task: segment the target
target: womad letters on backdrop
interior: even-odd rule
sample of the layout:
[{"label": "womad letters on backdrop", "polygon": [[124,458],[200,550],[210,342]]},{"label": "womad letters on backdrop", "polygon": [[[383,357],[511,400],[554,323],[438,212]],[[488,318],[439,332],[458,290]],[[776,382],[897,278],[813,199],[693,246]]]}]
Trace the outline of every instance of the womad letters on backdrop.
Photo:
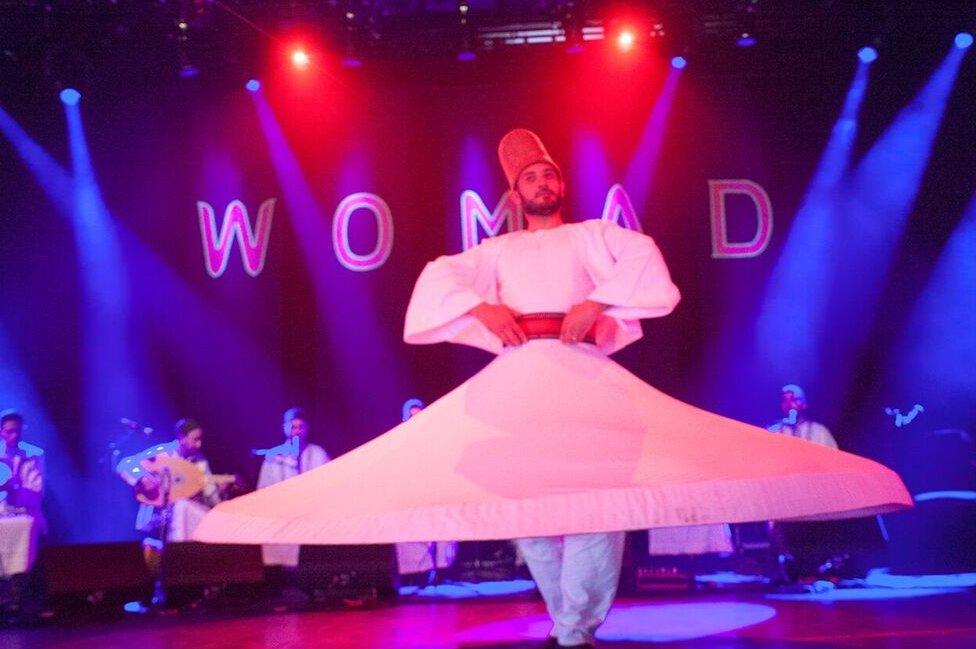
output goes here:
[{"label": "womad letters on backdrop", "polygon": [[[756,182],[743,179],[708,180],[712,257],[718,259],[749,258],[763,254],[771,240],[773,228],[773,208],[768,193]],[[203,200],[196,203],[206,272],[215,279],[223,275],[229,262],[233,245],[237,241],[245,271],[254,278],[263,271],[271,234],[276,198],[270,198],[261,203],[253,228],[246,207],[241,200],[233,200],[227,206],[218,232],[214,207]],[[394,243],[394,223],[391,209],[382,197],[368,192],[358,192],[345,197],[337,206],[332,223],[332,244],[337,261],[350,271],[364,272],[381,268],[392,252]],[[477,192],[465,189],[460,196],[461,244],[463,251],[476,246],[482,238],[498,236],[505,229],[512,231],[523,228],[522,216],[509,191],[505,192],[491,211]],[[729,241],[727,198],[734,195],[745,196],[755,208],[756,224],[754,237],[747,241]],[[601,218],[636,231],[642,231],[640,220],[624,187],[618,183],[608,189]],[[349,238],[349,230],[354,216],[361,213],[371,215],[375,222],[376,241],[371,251],[363,253],[353,251]]]}]

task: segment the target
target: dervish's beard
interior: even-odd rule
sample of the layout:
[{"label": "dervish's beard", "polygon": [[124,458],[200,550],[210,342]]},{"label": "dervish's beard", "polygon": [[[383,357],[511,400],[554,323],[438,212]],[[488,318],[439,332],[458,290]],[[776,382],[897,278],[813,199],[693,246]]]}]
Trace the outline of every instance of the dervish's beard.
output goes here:
[{"label": "dervish's beard", "polygon": [[[544,191],[541,197],[537,194],[536,199],[531,200],[523,199],[523,210],[527,215],[542,216],[550,216],[556,213],[561,209],[562,197],[551,190]],[[549,197],[546,203],[547,195]]]}]

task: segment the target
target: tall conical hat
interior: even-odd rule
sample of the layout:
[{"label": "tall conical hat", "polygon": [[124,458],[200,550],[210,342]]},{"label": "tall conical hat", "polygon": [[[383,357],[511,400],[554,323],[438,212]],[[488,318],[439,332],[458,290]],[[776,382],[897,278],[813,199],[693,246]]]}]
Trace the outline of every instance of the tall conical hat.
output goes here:
[{"label": "tall conical hat", "polygon": [[561,171],[546,149],[539,137],[534,133],[526,129],[519,128],[509,131],[501,140],[498,147],[498,153],[500,162],[510,187],[514,188],[516,182],[519,176],[528,166],[540,162],[545,162],[552,165],[561,175]]}]

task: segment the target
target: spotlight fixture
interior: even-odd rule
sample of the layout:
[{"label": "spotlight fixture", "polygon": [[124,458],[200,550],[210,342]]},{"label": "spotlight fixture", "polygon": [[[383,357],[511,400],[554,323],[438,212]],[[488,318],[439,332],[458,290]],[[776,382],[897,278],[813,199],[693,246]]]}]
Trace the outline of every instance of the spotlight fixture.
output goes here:
[{"label": "spotlight fixture", "polygon": [[742,32],[736,41],[736,45],[741,48],[747,48],[756,45],[757,41],[755,36],[748,32]]},{"label": "spotlight fixture", "polygon": [[260,90],[261,82],[255,79],[251,79],[246,82],[245,87],[248,91],[254,93]]},{"label": "spotlight fixture", "polygon": [[858,52],[858,57],[860,61],[866,64],[871,63],[878,58],[878,53],[875,48],[870,46],[866,46],[861,48]]},{"label": "spotlight fixture", "polygon": [[62,103],[68,106],[72,106],[77,105],[80,100],[81,96],[80,92],[73,88],[68,87],[62,90],[59,96]]},{"label": "spotlight fixture", "polygon": [[199,68],[192,64],[188,62],[184,62],[181,66],[179,72],[179,76],[182,78],[191,78],[197,76],[199,73]]},{"label": "spotlight fixture", "polygon": [[674,56],[671,60],[671,66],[675,69],[684,69],[687,65],[687,60],[682,56]]},{"label": "spotlight fixture", "polygon": [[470,62],[477,59],[472,29],[468,22],[470,7],[468,0],[458,0],[459,24],[461,35],[460,44],[456,58],[459,62]]},{"label": "spotlight fixture", "polygon": [[291,55],[291,61],[296,68],[303,69],[307,68],[310,62],[309,54],[303,49],[294,49]]},{"label": "spotlight fixture", "polygon": [[630,29],[624,29],[617,35],[616,41],[618,48],[624,51],[628,51],[633,48],[636,38],[634,31]]},{"label": "spotlight fixture", "polygon": [[973,34],[966,32],[959,32],[955,37],[954,42],[956,47],[960,49],[966,49],[970,47],[974,43],[974,38]]}]

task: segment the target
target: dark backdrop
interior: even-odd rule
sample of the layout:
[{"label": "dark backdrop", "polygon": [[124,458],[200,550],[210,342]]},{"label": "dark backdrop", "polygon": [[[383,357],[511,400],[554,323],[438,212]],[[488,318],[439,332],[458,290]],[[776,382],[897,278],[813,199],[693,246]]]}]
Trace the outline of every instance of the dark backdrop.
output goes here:
[{"label": "dark backdrop", "polygon": [[[47,503],[55,542],[130,538],[134,506],[124,485],[111,474],[110,443],[126,454],[166,438],[176,417],[195,416],[206,430],[205,449],[216,471],[239,471],[253,479],[258,466],[248,449],[278,443],[281,412],[298,403],[311,412],[313,439],[338,456],[398,423],[405,398],[436,399],[488,362],[486,353],[448,346],[412,347],[401,343],[402,317],[416,276],[429,258],[461,251],[459,194],[472,188],[492,209],[506,187],[494,153],[500,135],[518,125],[538,131],[566,173],[570,219],[599,218],[608,188],[620,181],[633,199],[644,230],[656,239],[685,298],[673,316],[645,323],[645,338],[616,356],[628,369],[677,398],[763,426],[778,417],[778,386],[791,381],[806,386],[813,415],[831,427],[842,447],[897,464],[899,445],[884,405],[927,410],[897,435],[973,425],[976,387],[963,368],[975,362],[972,302],[973,216],[976,83],[971,55],[955,71],[944,104],[927,100],[907,117],[902,112],[943,65],[950,43],[887,52],[871,67],[843,184],[827,198],[856,193],[856,206],[832,210],[830,246],[787,242],[802,208],[859,66],[853,49],[816,52],[754,48],[692,61],[679,75],[656,52],[567,54],[543,48],[473,62],[376,63],[349,70],[329,63],[303,74],[283,68],[266,71],[260,100],[244,90],[242,80],[216,77],[101,84],[86,90],[79,107],[98,196],[81,197],[64,108],[51,92],[3,85],[0,100],[5,138],[0,144],[0,355],[0,407],[18,407],[28,419],[27,439],[47,448],[49,472]],[[773,239],[764,253],[748,259],[711,257],[708,180],[749,179],[766,188],[774,211]],[[228,201],[241,200],[254,223],[260,203],[277,198],[265,267],[255,278],[245,272],[235,243],[225,274],[213,279],[205,270],[195,202],[212,204],[219,224]],[[344,196],[366,191],[384,198],[393,215],[395,235],[391,257],[376,270],[355,273],[338,263],[331,241],[332,214]],[[780,295],[783,322],[760,333],[789,344],[755,338],[776,272],[793,279]],[[748,240],[755,230],[749,202],[729,200],[731,238]],[[795,344],[796,314],[812,303],[827,314],[815,335]],[[370,250],[376,227],[360,212],[350,228],[353,250]],[[157,429],[152,437],[124,433],[117,419],[129,416]],[[284,140],[271,139],[256,107],[264,100]],[[938,126],[931,134],[910,120],[935,113]],[[924,315],[952,303],[937,327]],[[874,152],[888,163],[858,173]],[[885,140],[896,124],[910,136]],[[864,228],[847,230],[844,219],[856,219]]]}]

